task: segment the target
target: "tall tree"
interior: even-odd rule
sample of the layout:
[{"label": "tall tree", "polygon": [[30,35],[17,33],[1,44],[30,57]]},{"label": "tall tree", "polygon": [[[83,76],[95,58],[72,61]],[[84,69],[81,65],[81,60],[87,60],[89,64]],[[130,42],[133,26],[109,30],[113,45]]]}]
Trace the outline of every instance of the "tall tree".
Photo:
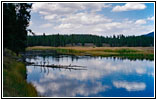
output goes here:
[{"label": "tall tree", "polygon": [[31,17],[30,14],[31,9],[30,11],[32,4],[24,3],[20,3],[16,5],[17,19],[17,30],[18,28],[17,32],[17,36],[18,40],[17,39],[18,48],[16,52],[23,51],[25,50],[26,44],[27,30],[27,28],[29,24],[30,18]]},{"label": "tall tree", "polygon": [[12,50],[18,54],[20,51],[24,51],[26,46],[27,30],[28,24],[29,26],[30,16],[31,18],[30,13],[32,4],[22,3],[4,3],[3,6],[3,20],[4,18],[3,23],[3,27],[4,43],[4,48],[7,48]]},{"label": "tall tree", "polygon": [[16,13],[15,8],[16,8],[14,4],[8,3],[4,3],[3,6],[3,38],[4,42],[3,40],[4,45],[3,43],[4,48],[8,48],[9,49],[14,50],[15,46],[15,39],[16,41],[15,37],[17,37],[13,34],[16,34],[16,30],[17,31],[15,26],[16,24]]}]

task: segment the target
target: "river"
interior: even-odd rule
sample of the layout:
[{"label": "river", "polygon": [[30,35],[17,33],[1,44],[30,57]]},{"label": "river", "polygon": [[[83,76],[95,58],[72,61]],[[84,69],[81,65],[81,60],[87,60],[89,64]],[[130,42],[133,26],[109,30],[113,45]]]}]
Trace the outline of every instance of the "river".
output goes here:
[{"label": "river", "polygon": [[[41,56],[37,55],[32,57],[27,57],[26,61],[30,62],[34,62],[35,65],[43,65],[43,66],[42,66],[27,65],[27,81],[35,86],[40,96],[49,97],[153,97],[154,95],[154,61],[144,60],[135,60],[123,59],[111,57],[101,57],[81,56],[59,55],[53,55]],[[44,66],[45,65],[52,65],[55,64],[53,65],[63,66],[61,65],[74,66],[72,65],[82,66],[81,68],[79,67],[75,69],[57,68],[53,68]]]}]

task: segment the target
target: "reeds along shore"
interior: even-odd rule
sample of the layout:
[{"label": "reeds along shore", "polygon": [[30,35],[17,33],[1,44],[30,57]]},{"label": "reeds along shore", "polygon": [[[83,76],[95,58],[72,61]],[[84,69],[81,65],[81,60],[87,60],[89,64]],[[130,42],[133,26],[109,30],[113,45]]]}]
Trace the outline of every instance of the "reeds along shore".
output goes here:
[{"label": "reeds along shore", "polygon": [[57,47],[41,46],[36,46],[32,47],[28,47],[26,50],[28,51],[35,50],[56,50],[58,53],[63,54],[69,54],[82,56],[85,55],[95,56],[110,57],[110,56],[114,57],[118,57],[132,59],[143,59],[154,60],[154,47]]}]

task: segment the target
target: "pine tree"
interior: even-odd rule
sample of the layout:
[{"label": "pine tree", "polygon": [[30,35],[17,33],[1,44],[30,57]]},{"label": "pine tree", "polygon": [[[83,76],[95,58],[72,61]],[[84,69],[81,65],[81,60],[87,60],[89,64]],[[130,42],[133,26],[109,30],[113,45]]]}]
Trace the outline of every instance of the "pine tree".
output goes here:
[{"label": "pine tree", "polygon": [[14,4],[16,3],[3,3],[3,27],[4,43],[4,48],[7,48],[12,50],[18,54],[19,52],[24,51],[27,43],[26,41],[27,37],[27,28],[29,24],[30,18],[30,9],[32,4],[22,3]]}]

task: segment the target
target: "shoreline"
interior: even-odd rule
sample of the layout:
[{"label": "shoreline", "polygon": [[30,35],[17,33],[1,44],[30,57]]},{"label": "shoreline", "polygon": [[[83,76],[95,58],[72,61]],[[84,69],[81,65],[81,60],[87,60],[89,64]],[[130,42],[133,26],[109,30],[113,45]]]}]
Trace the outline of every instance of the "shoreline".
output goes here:
[{"label": "shoreline", "polygon": [[133,60],[137,59],[141,59],[154,60],[154,47],[58,47],[42,46],[36,46],[32,47],[28,47],[27,46],[26,51],[34,51],[39,50],[44,51],[48,50],[52,51],[50,50],[55,50],[57,53],[70,55],[83,56],[87,55],[92,56],[110,57],[118,57],[131,59]]},{"label": "shoreline", "polygon": [[21,57],[16,56],[16,54],[10,50],[6,49],[4,50],[3,59],[3,97],[36,97],[38,96],[36,88],[30,83],[29,84],[26,80],[26,76],[27,74],[26,71],[26,67],[24,63],[20,61],[17,60]]}]

